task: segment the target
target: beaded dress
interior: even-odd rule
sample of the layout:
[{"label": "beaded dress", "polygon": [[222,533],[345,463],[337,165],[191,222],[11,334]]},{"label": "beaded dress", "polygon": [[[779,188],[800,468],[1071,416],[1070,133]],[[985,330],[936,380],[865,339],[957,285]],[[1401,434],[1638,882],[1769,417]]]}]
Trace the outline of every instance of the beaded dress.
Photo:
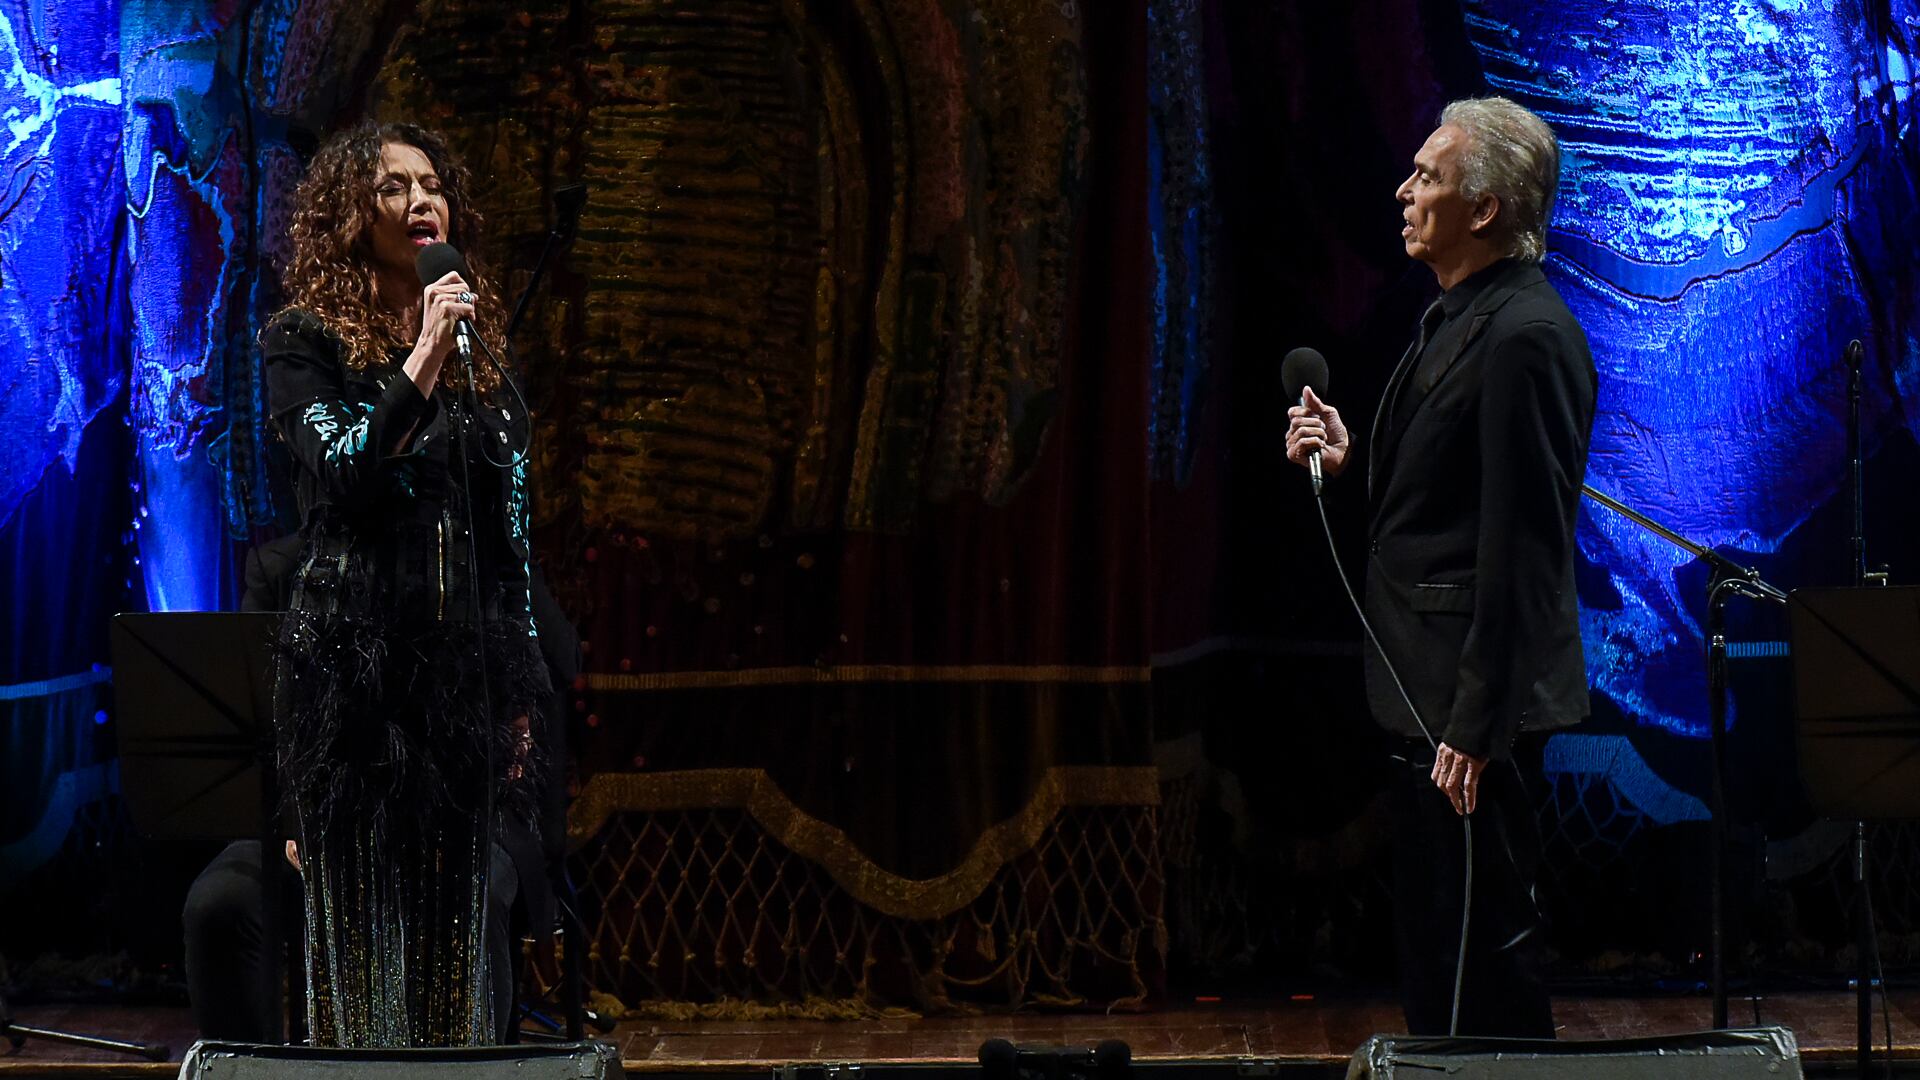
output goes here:
[{"label": "beaded dress", "polygon": [[539,706],[551,693],[529,601],[527,473],[510,434],[528,421],[490,403],[467,409],[445,386],[424,397],[401,369],[403,350],[364,370],[344,363],[345,347],[318,316],[292,309],[277,316],[261,335],[271,415],[296,464],[294,482],[305,541],[276,657],[275,717],[279,782],[298,821],[305,898],[308,1023],[315,1044],[354,1047],[455,1046],[492,1042],[483,918],[493,829],[509,800],[530,814],[534,796],[527,781],[506,782],[510,764],[535,777],[513,723],[528,716],[538,745]]}]

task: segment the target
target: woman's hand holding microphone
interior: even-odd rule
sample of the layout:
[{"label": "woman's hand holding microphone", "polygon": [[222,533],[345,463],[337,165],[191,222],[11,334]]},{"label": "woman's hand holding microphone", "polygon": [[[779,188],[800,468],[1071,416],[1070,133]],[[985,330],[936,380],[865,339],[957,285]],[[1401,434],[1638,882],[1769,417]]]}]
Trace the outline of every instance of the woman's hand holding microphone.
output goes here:
[{"label": "woman's hand holding microphone", "polygon": [[405,369],[423,395],[430,395],[446,359],[456,346],[458,320],[471,320],[475,317],[474,294],[457,272],[449,272],[425,287],[421,307],[421,328]]}]

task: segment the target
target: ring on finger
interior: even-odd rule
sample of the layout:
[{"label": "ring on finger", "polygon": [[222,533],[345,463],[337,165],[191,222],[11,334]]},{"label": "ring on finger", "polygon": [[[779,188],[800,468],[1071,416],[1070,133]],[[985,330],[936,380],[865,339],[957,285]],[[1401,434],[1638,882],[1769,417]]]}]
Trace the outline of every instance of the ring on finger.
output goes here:
[{"label": "ring on finger", "polygon": [[473,304],[475,297],[472,292],[463,290],[457,296],[458,302],[464,304]]}]

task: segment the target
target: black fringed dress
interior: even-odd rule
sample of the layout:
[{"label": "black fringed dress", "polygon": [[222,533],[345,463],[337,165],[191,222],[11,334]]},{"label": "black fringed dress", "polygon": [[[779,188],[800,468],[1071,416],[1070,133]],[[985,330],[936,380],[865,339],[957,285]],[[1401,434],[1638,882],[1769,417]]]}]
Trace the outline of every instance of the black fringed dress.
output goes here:
[{"label": "black fringed dress", "polygon": [[[425,398],[401,369],[403,351],[376,368],[350,369],[343,345],[315,315],[292,309],[276,317],[261,335],[271,416],[292,453],[305,543],[280,641],[275,698],[279,780],[298,821],[307,922],[308,1020],[315,1044],[360,1047],[479,1045],[492,1041],[483,919],[492,828],[507,800],[530,812],[529,782],[505,780],[514,764],[535,777],[514,725],[528,716],[538,746],[539,705],[551,693],[530,609],[527,468],[513,453],[529,420],[487,403],[472,411],[444,387]],[[470,429],[464,474],[459,450],[462,427]]]}]

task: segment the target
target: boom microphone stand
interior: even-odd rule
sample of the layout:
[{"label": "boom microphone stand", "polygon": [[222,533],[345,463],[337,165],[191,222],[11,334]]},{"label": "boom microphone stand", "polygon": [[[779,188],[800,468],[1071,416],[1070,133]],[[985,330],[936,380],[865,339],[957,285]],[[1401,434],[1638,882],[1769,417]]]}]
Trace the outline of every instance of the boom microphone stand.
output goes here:
[{"label": "boom microphone stand", "polygon": [[509,342],[525,314],[529,301],[537,290],[553,255],[558,248],[571,242],[577,234],[580,214],[587,200],[587,187],[583,184],[572,184],[556,189],[553,193],[556,215],[555,225],[546,238],[527,285],[518,299],[507,323],[505,335]]},{"label": "boom microphone stand", "polygon": [[1788,595],[1763,580],[1755,568],[1744,567],[1713,550],[1692,541],[1586,484],[1581,490],[1588,497],[1657,536],[1705,561],[1713,569],[1708,589],[1707,628],[1708,644],[1707,665],[1710,703],[1711,782],[1710,861],[1711,884],[1710,975],[1713,1029],[1726,1029],[1728,1022],[1728,998],[1725,969],[1725,885],[1724,852],[1727,832],[1725,786],[1726,711],[1729,692],[1724,604],[1733,595],[1784,605]]}]

